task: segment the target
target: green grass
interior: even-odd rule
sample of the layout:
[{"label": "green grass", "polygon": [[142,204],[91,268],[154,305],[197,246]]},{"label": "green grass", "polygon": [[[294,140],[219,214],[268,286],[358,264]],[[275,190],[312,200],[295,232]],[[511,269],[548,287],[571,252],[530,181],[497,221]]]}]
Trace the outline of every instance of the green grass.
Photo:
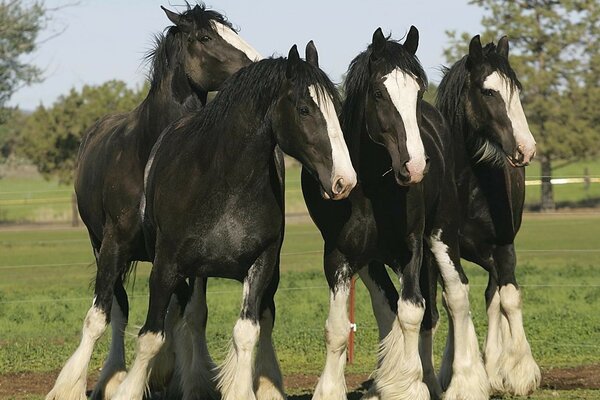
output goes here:
[{"label": "green grass", "polygon": [[39,176],[23,178],[17,177],[7,177],[0,179],[0,223],[11,222],[45,222],[68,221],[71,216],[71,197],[73,190],[71,186],[59,185],[56,180],[48,181]]},{"label": "green grass", "polygon": [[[59,230],[0,231],[0,373],[36,371],[54,371],[60,368],[78,343],[82,321],[92,299],[90,284],[95,272],[90,248],[84,230],[63,229]],[[600,268],[597,263],[600,252],[600,215],[578,216],[526,217],[517,245],[519,261],[518,278],[523,287],[525,326],[536,358],[543,368],[571,366],[600,362]],[[312,223],[288,224],[282,259],[281,283],[276,299],[278,313],[274,338],[284,373],[305,373],[318,374],[324,363],[324,324],[328,308],[328,294],[322,270],[321,254],[322,240]],[[208,287],[209,320],[208,329],[209,346],[214,357],[220,361],[224,356],[239,309],[241,286],[236,282],[220,279],[210,279]],[[377,332],[366,290],[360,281],[357,285],[357,326],[355,363],[348,366],[347,372],[368,373],[373,369],[377,346]],[[132,311],[127,343],[128,360],[133,356],[134,337],[145,316],[147,305],[147,282],[149,264],[139,264],[134,287],[129,287]],[[471,283],[471,300],[473,316],[481,342],[486,328],[486,318],[483,292],[487,277],[484,271],[474,265],[465,264]],[[97,370],[106,354],[109,335],[105,335],[94,353],[91,368]],[[446,320],[444,315],[434,347],[438,360],[442,352]],[[536,400],[554,397],[548,390],[537,395]],[[585,392],[577,392],[571,398],[589,398]]]},{"label": "green grass", "polygon": [[[583,183],[573,183],[575,184],[553,185],[554,195],[556,203],[577,202],[594,199],[600,202],[600,183],[594,183],[586,190]],[[553,171],[553,178],[568,177],[574,177],[579,178],[584,176],[584,170],[587,168],[589,176],[593,177],[600,178],[600,160],[596,159],[581,161],[567,165]],[[540,203],[541,191],[541,186],[527,186],[525,203],[530,206],[538,205]],[[527,180],[540,179],[541,172],[539,162],[535,161],[527,169]],[[562,163],[558,161],[554,164],[558,166]]]}]

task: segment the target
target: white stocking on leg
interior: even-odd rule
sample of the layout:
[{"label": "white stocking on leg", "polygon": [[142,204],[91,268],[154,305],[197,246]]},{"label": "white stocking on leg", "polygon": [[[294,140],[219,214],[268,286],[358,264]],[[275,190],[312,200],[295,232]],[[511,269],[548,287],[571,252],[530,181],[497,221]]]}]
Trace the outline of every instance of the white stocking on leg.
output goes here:
[{"label": "white stocking on leg", "polygon": [[61,371],[57,379],[53,388],[46,397],[46,400],[86,400],[87,376],[87,369],[93,350],[95,344],[105,330],[106,329],[107,321],[105,313],[94,305],[89,310],[85,318],[82,333],[82,337],[79,346],[67,362]]},{"label": "white stocking on leg", "polygon": [[372,387],[363,399],[370,399],[429,400],[429,390],[423,382],[423,372],[418,350],[420,325],[424,314],[424,304],[417,305],[401,299],[398,302],[398,317],[393,326],[391,331],[380,345],[380,365],[374,374],[374,382]]},{"label": "white stocking on leg", "polygon": [[504,345],[502,354],[500,358],[500,373],[503,378],[504,388],[508,393],[521,396],[528,395],[539,387],[541,379],[540,369],[533,358],[529,344],[527,340],[523,326],[522,311],[522,305],[520,292],[514,285],[510,284],[500,288],[500,303],[503,314],[505,315],[509,326],[507,331],[510,335],[510,339],[505,339],[503,345]]},{"label": "white stocking on leg", "polygon": [[239,318],[236,323],[233,333],[233,343],[217,377],[218,381],[218,387],[222,395],[222,400],[256,400],[253,390],[253,381],[252,354],[259,337],[260,327],[257,323],[248,319]]},{"label": "white stocking on leg", "polygon": [[110,399],[114,394],[126,375],[124,340],[125,331],[127,324],[127,320],[114,296],[111,311],[111,324],[112,332],[111,345],[108,358],[102,368],[100,376],[91,398],[95,400]]},{"label": "white stocking on leg", "polygon": [[349,281],[330,292],[330,305],[329,314],[326,324],[326,363],[323,372],[320,377],[313,396],[313,400],[346,400],[346,386],[344,372],[346,361],[346,351],[350,329],[350,322],[348,318],[347,305],[349,294]]},{"label": "white stocking on leg", "polygon": [[260,333],[257,353],[255,363],[256,366],[254,388],[255,386],[256,396],[258,400],[281,400],[285,399],[283,384],[283,380],[272,341],[273,317],[269,308],[263,314],[260,323]]}]

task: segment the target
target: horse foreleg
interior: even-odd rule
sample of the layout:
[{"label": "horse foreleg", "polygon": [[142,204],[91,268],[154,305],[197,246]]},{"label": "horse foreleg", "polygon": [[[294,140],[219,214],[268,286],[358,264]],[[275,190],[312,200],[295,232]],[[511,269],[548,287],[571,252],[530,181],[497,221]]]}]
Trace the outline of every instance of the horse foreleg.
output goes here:
[{"label": "horse foreleg", "polygon": [[350,286],[352,274],[344,256],[335,251],[325,256],[325,271],[330,289],[329,314],[325,326],[326,350],[326,363],[313,395],[313,400],[346,400],[346,384],[344,374],[346,362],[346,352],[349,335],[351,329],[347,306],[350,290]]},{"label": "horse foreleg", "polygon": [[523,324],[521,293],[516,282],[515,274],[516,258],[513,244],[507,246],[499,247],[493,252],[498,271],[498,280],[500,288],[498,292],[501,311],[507,322],[503,324],[502,344],[503,348],[499,361],[499,370],[502,377],[505,391],[514,395],[528,395],[540,386],[541,377],[540,370],[532,355],[530,346],[527,340]]},{"label": "horse foreleg", "polygon": [[449,400],[456,399],[481,400],[489,398],[490,388],[486,373],[480,353],[476,334],[472,320],[470,310],[468,281],[460,264],[457,235],[451,233],[447,235],[440,228],[429,237],[429,246],[436,260],[442,278],[444,303],[451,320],[449,324],[450,328],[449,339],[444,358],[441,376],[441,383],[446,392],[444,398]]},{"label": "horse foreleg", "polygon": [[423,380],[429,389],[430,395],[433,400],[438,400],[442,398],[442,390],[435,373],[435,369],[433,353],[433,342],[439,319],[439,315],[437,307],[437,287],[439,274],[434,263],[434,258],[429,249],[424,249],[423,260],[423,264],[420,276],[420,285],[423,296],[425,300],[425,314],[421,326],[419,346],[419,352],[423,368]]},{"label": "horse foreleg", "polygon": [[171,297],[177,287],[184,279],[178,273],[176,263],[162,261],[157,253],[150,277],[150,298],[146,322],[139,332],[135,359],[130,370],[114,395],[113,400],[142,400],[149,379],[150,371],[156,356],[165,342],[165,318]]},{"label": "horse foreleg", "polygon": [[424,301],[419,289],[419,276],[422,260],[422,235],[410,235],[407,242],[411,253],[411,257],[401,274],[402,292],[398,301],[397,317],[390,332],[380,345],[380,364],[374,374],[374,384],[363,399],[396,399],[429,400],[429,390],[423,382],[423,371],[419,353],[419,333],[424,314]]},{"label": "horse foreleg", "polygon": [[272,340],[272,334],[276,310],[273,298],[279,282],[279,272],[277,267],[273,278],[262,300],[262,306],[263,310],[261,314],[260,325],[260,333],[255,363],[255,371],[254,384],[257,400],[281,400],[285,399],[285,394],[283,386],[283,379]]},{"label": "horse foreleg", "polygon": [[115,283],[121,276],[126,264],[125,257],[123,253],[112,236],[107,235],[97,255],[97,272],[95,284],[95,295],[92,307],[88,311],[84,321],[81,340],[79,346],[63,367],[51,391],[46,395],[46,400],[86,400],[87,370],[95,344],[104,332],[110,320]]},{"label": "horse foreleg", "polygon": [[126,375],[125,352],[124,336],[128,320],[128,311],[129,309],[127,295],[121,281],[115,285],[115,293],[111,310],[111,322],[112,334],[109,355],[102,368],[100,376],[91,396],[91,400],[97,400],[110,399],[114,394]]},{"label": "horse foreleg", "polygon": [[252,355],[259,338],[261,327],[259,323],[261,304],[265,291],[272,281],[275,269],[278,268],[277,260],[280,247],[279,244],[274,244],[261,254],[249,269],[243,285],[243,296],[241,313],[233,329],[233,342],[224,362],[221,367],[217,377],[219,389],[223,400],[236,400],[240,399],[255,400],[256,396],[254,392],[253,365]]}]

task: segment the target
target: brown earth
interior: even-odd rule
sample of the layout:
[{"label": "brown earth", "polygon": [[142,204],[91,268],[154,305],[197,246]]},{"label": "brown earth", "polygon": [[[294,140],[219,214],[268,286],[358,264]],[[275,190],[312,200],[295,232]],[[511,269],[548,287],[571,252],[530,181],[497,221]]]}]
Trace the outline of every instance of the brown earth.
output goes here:
[{"label": "brown earth", "polygon": [[[542,388],[556,390],[589,389],[600,389],[600,364],[595,364],[570,368],[556,368],[544,370],[542,374]],[[0,399],[12,398],[17,399],[32,395],[43,395],[48,392],[57,376],[57,372],[50,373],[17,373],[0,375]],[[286,389],[292,393],[301,393],[294,395],[290,395],[288,400],[299,400],[310,399],[310,394],[318,379],[317,375],[300,374],[286,375],[284,380]],[[348,396],[349,400],[358,399],[369,385],[368,375],[364,374],[346,374],[347,386],[350,392]]]}]

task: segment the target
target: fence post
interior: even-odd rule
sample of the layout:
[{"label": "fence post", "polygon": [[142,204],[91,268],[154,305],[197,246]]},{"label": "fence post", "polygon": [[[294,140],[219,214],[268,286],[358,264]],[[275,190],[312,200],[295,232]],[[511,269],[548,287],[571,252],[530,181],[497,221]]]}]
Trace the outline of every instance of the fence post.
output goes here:
[{"label": "fence post", "polygon": [[352,364],[354,359],[354,338],[357,326],[356,327],[355,314],[355,289],[356,277],[352,277],[351,281],[349,299],[349,317],[351,328],[349,335],[348,350],[347,360],[349,364]]},{"label": "fence post", "polygon": [[79,225],[79,216],[77,202],[76,194],[72,193],[71,203],[72,207],[72,227],[78,227]]}]

